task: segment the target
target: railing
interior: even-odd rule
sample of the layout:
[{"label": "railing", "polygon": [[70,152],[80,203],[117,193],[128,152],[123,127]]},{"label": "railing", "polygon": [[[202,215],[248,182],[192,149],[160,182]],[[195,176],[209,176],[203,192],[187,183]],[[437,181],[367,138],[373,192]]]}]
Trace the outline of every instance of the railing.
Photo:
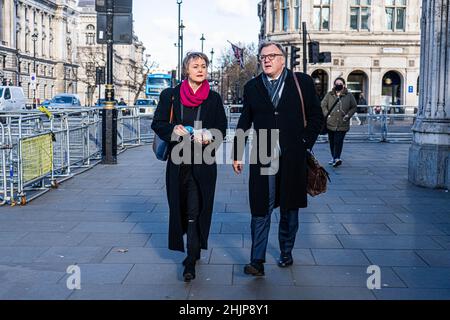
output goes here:
[{"label": "railing", "polygon": [[[411,129],[415,121],[417,110],[417,106],[395,105],[384,106],[382,105],[374,106],[358,106],[357,113],[350,119],[350,130],[346,136],[346,140],[351,141],[397,142],[408,142],[412,140],[412,134]],[[241,111],[243,105],[226,105],[226,111],[228,122],[227,142],[233,137]],[[320,136],[317,142],[323,142],[327,141],[327,136]]]},{"label": "railing", "polygon": [[[53,188],[63,181],[92,167],[101,161],[102,141],[102,108],[87,108],[74,111],[54,111],[49,118],[38,110],[29,110],[21,112],[3,112],[0,118],[0,205],[7,203],[11,205],[25,204]],[[154,137],[150,127],[152,115],[140,114],[137,107],[119,108],[118,115],[118,132],[117,137],[119,153],[129,147],[151,142]]]}]

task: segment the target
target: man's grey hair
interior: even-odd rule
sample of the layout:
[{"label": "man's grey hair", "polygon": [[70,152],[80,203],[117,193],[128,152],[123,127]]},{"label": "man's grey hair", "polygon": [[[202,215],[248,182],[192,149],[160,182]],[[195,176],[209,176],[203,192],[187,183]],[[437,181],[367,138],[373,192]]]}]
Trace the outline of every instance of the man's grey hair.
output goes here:
[{"label": "man's grey hair", "polygon": [[188,76],[188,72],[189,64],[191,61],[199,58],[204,60],[206,64],[207,69],[208,68],[210,63],[207,55],[201,52],[188,52],[183,60],[182,67],[182,71],[183,77],[187,77]]},{"label": "man's grey hair", "polygon": [[259,47],[258,51],[258,55],[260,55],[263,48],[270,46],[275,46],[281,51],[285,58],[287,57],[287,54],[285,50],[279,43],[271,41],[265,41],[267,42],[262,42]]}]

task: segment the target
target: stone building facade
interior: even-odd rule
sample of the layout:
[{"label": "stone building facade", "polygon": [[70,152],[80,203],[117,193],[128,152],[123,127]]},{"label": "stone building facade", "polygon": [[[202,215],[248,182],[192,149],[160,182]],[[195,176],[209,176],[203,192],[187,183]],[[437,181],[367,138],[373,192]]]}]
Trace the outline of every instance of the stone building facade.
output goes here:
[{"label": "stone building facade", "polygon": [[[292,45],[302,47],[301,22],[306,22],[309,35],[308,40],[319,41],[321,52],[331,51],[331,63],[309,64],[307,72],[314,78],[319,95],[323,95],[332,88],[334,79],[340,76],[346,79],[349,88],[358,99],[360,92],[364,92],[369,104],[375,105],[384,104],[398,104],[414,106],[418,104],[420,58],[420,35],[421,1],[417,0],[263,0],[257,5],[262,25],[261,29],[260,40],[269,40],[278,42],[287,47]],[[301,63],[297,71],[303,70]]]},{"label": "stone building facade", "polygon": [[[83,0],[79,2],[79,9],[80,13],[78,27],[77,31],[79,35],[78,41],[77,60],[80,65],[78,93],[83,104],[88,105],[93,105],[100,98],[99,91],[104,98],[104,86],[99,87],[95,85],[95,71],[96,67],[104,67],[106,64],[106,45],[99,45],[96,41],[96,30],[97,26],[95,6],[95,0]],[[135,36],[132,45],[114,45],[114,58],[113,73],[115,89],[115,96],[118,101],[122,97],[128,105],[132,105],[136,98],[145,98],[145,87],[139,90],[139,86],[143,83],[145,71],[145,57],[144,53],[145,49],[142,42]]]},{"label": "stone building facade", "polygon": [[[77,93],[78,66],[75,60],[77,39],[76,26],[78,15],[76,0],[59,0],[55,1],[43,0],[0,0],[0,80],[9,84],[22,86],[30,104],[34,96],[40,100],[49,99],[54,95],[61,92]],[[36,73],[37,78],[36,89],[31,85],[30,77],[32,73]]]}]

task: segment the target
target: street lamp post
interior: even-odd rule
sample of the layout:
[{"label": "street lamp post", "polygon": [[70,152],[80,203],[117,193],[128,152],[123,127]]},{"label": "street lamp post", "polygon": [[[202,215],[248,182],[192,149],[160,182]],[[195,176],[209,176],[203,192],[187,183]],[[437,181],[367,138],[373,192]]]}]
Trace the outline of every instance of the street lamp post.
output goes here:
[{"label": "street lamp post", "polygon": [[206,40],[204,36],[204,35],[203,33],[201,39],[200,37],[201,43],[201,51],[203,54],[204,50],[204,41]]},{"label": "street lamp post", "polygon": [[182,0],[177,0],[178,8],[178,46],[177,44],[178,52],[178,80],[181,81],[181,57],[182,53],[181,52],[181,39],[182,35],[181,22],[181,8]]},{"label": "street lamp post", "polygon": [[[181,20],[180,31],[180,64],[181,66],[183,57],[184,53],[183,50],[183,46],[184,40],[183,31],[185,27],[184,23],[183,25],[183,20]],[[180,69],[180,74],[182,77],[182,73]]]},{"label": "street lamp post", "polygon": [[[37,32],[34,32],[31,37],[31,38],[33,42],[33,72],[36,76],[36,43],[38,39],[38,35]],[[36,83],[33,90],[33,109],[36,109]]]},{"label": "street lamp post", "polygon": [[213,62],[214,52],[215,54],[214,49],[212,49],[210,53],[211,55],[211,62],[210,60],[211,68],[211,79],[213,76]]}]

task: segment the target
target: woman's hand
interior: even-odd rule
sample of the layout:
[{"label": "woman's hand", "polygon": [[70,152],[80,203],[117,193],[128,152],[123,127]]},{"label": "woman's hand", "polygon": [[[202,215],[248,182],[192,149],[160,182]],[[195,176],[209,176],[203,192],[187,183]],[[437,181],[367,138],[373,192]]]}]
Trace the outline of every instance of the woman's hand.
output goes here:
[{"label": "woman's hand", "polygon": [[183,125],[178,125],[174,127],[173,133],[181,137],[182,136],[188,135],[189,133]]}]

